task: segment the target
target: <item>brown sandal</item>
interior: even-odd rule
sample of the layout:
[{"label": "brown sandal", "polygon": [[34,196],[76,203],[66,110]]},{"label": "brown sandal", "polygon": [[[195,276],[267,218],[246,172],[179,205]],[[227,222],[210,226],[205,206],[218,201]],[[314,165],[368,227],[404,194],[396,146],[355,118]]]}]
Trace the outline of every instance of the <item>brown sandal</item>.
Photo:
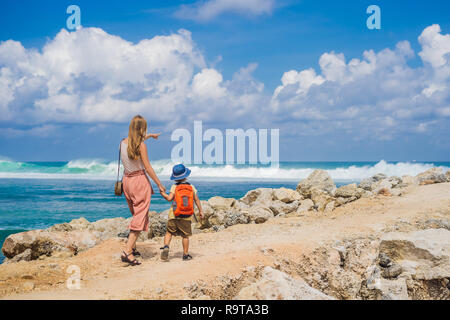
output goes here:
[{"label": "brown sandal", "polygon": [[122,251],[124,255],[121,256],[122,263],[123,262],[125,262],[131,265],[132,266],[140,265],[141,264],[137,259],[131,260],[127,257],[132,254],[134,253],[132,252],[128,254],[125,253],[125,251]]}]

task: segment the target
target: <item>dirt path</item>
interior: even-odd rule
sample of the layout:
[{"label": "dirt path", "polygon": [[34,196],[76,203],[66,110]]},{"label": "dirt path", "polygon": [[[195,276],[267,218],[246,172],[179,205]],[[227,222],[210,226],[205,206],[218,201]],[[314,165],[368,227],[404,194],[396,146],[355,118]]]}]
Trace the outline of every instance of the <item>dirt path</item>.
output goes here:
[{"label": "dirt path", "polygon": [[[331,213],[326,214],[308,213],[300,217],[274,218],[263,224],[237,225],[216,233],[203,233],[194,235],[191,239],[191,253],[194,257],[193,261],[185,262],[181,260],[181,242],[179,238],[172,242],[170,262],[162,262],[159,258],[159,248],[162,242],[159,238],[137,245],[143,256],[143,264],[135,267],[129,267],[118,261],[123,242],[117,239],[109,240],[72,258],[64,259],[51,258],[41,261],[23,262],[0,266],[0,297],[4,299],[172,299],[187,298],[185,286],[198,280],[214,285],[219,276],[239,274],[244,267],[262,265],[273,265],[275,261],[287,257],[294,259],[327,242],[361,237],[376,236],[385,231],[414,229],[415,222],[433,218],[450,219],[450,182],[411,188],[403,197],[379,197],[371,199],[362,199],[338,208]],[[70,265],[79,266],[81,273],[81,290],[69,290],[66,286],[66,279],[71,275],[65,272]]]}]

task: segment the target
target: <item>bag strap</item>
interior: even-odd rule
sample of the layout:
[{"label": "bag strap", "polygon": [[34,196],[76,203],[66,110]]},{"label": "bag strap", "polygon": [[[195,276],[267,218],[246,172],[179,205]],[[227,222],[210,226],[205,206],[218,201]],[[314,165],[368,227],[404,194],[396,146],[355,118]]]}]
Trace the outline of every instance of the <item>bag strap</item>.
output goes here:
[{"label": "bag strap", "polygon": [[119,151],[118,162],[117,177],[116,181],[119,182],[120,167],[121,155],[121,146],[124,139],[122,139],[119,146]]}]

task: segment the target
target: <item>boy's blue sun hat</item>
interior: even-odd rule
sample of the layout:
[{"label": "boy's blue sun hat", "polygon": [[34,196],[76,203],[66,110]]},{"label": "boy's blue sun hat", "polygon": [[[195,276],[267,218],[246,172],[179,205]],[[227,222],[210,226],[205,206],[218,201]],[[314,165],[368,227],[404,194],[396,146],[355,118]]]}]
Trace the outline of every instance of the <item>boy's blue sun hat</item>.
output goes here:
[{"label": "boy's blue sun hat", "polygon": [[182,164],[178,164],[173,167],[172,174],[170,178],[172,180],[181,180],[186,178],[190,175],[191,171],[191,170],[187,168]]}]

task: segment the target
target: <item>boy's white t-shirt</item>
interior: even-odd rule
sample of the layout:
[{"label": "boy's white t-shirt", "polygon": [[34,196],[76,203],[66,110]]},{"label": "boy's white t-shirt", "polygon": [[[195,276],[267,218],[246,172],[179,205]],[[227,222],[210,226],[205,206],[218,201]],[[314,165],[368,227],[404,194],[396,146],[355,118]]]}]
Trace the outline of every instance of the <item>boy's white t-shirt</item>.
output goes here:
[{"label": "boy's white t-shirt", "polygon": [[[176,219],[191,220],[192,218],[192,216],[187,218],[176,218],[173,212],[173,206],[171,205],[169,210],[168,219]],[[175,193],[175,190],[177,185],[175,183],[173,186],[172,184],[169,194],[171,193]],[[190,185],[192,186],[194,194],[195,196],[197,193],[196,187],[191,184]]]}]

